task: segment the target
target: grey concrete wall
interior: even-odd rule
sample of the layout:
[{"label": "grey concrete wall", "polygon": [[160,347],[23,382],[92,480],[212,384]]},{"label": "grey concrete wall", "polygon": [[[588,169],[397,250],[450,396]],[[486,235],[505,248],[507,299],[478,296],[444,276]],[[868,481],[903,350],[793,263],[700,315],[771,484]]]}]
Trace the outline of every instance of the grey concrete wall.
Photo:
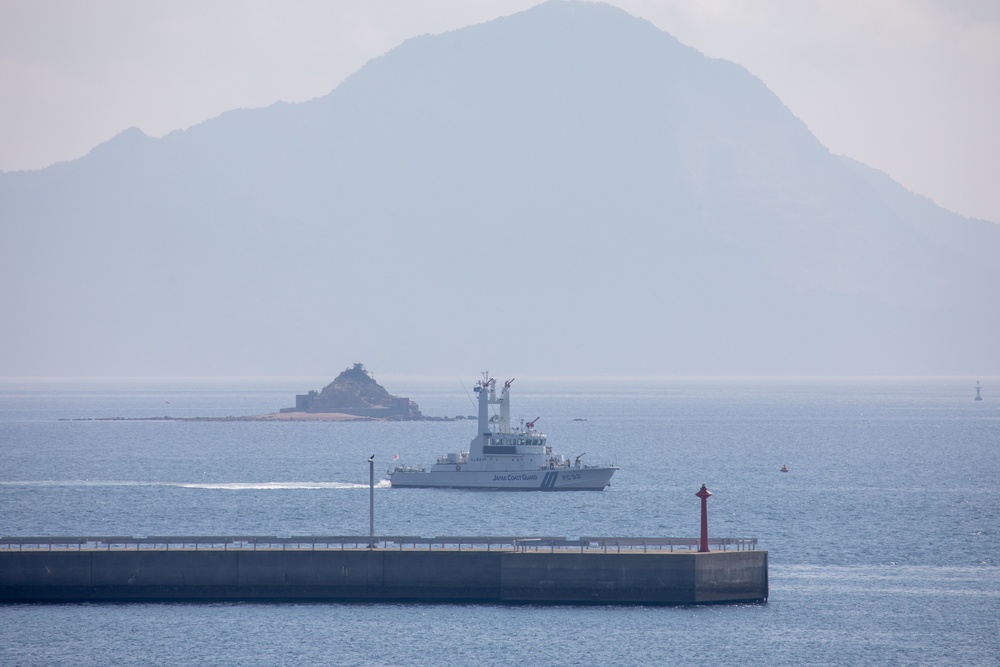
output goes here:
[{"label": "grey concrete wall", "polygon": [[744,552],[712,552],[698,555],[695,561],[695,603],[726,602],[741,598],[748,599],[759,597],[767,598],[769,594],[767,551],[748,551]]},{"label": "grey concrete wall", "polygon": [[387,552],[383,553],[384,594],[391,595],[397,592],[407,598],[486,602],[496,602],[500,601],[501,563],[500,552],[420,552]]},{"label": "grey concrete wall", "polygon": [[356,550],[280,551],[150,551],[0,552],[0,601],[51,600],[384,600],[605,604],[688,604],[764,600],[767,596],[767,552],[655,553],[531,553],[467,551],[378,551]]},{"label": "grey concrete wall", "polygon": [[510,602],[617,603],[667,602],[678,604],[694,602],[694,581],[691,554],[648,553],[600,554],[592,553],[513,553],[504,555],[502,600]]}]

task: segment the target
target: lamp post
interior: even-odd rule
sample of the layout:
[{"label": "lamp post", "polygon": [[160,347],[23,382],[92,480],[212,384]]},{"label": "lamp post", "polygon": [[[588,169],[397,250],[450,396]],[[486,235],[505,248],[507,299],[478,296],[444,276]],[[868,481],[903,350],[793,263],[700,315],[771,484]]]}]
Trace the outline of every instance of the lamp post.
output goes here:
[{"label": "lamp post", "polygon": [[707,499],[713,494],[707,488],[704,483],[701,488],[695,495],[701,499],[701,526],[700,545],[699,552],[709,552],[708,539]]},{"label": "lamp post", "polygon": [[369,549],[375,549],[374,514],[374,453],[368,458],[370,475],[369,494],[369,498],[370,537]]}]

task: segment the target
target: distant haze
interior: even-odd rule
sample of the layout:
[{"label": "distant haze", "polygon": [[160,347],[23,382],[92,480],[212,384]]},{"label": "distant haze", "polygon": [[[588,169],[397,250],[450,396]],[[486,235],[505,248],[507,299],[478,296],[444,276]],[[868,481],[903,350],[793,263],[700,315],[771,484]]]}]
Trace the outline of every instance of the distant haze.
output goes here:
[{"label": "distant haze", "polygon": [[608,5],[550,2],[515,15],[440,35],[416,37],[371,62],[321,99],[233,112],[158,140],[129,129],[80,159],[39,171],[0,175],[0,312],[4,312],[0,375],[324,375],[359,360],[378,373],[468,373],[489,366],[520,374],[644,375],[999,374],[1000,226],[950,213],[858,161],[832,154],[762,81],[737,64],[704,56],[651,24]]},{"label": "distant haze", "polygon": [[[34,169],[79,156],[128,127],[138,127],[151,136],[161,136],[236,108],[266,106],[278,100],[297,102],[324,95],[364,63],[415,35],[438,33],[517,12],[536,4],[538,0],[370,0],[365,2],[194,0],[175,0],[169,3],[47,0],[5,0],[0,11],[0,170]],[[851,0],[715,0],[708,2],[677,0],[613,0],[615,4],[707,54],[738,62],[764,81],[833,153],[848,155],[885,172],[910,189],[951,210],[1000,223],[1000,93],[1000,4],[991,0],[922,0],[918,2]]]}]

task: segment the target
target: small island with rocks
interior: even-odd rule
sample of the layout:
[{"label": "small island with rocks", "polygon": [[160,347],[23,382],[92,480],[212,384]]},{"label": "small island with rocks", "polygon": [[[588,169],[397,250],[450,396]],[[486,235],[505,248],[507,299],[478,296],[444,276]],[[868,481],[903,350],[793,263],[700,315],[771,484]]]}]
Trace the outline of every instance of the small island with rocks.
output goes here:
[{"label": "small island with rocks", "polygon": [[319,392],[314,390],[304,394],[296,395],[295,407],[284,408],[280,410],[279,415],[287,415],[291,418],[308,419],[310,415],[339,415],[345,418],[374,418],[390,420],[420,420],[424,418],[415,402],[407,398],[394,396],[378,383],[374,379],[361,363],[355,363],[352,367],[345,370]]},{"label": "small island with rocks", "polygon": [[173,417],[169,416],[143,417],[78,418],[64,421],[182,421],[189,422],[306,421],[449,421],[475,418],[466,416],[446,417],[427,417],[422,414],[417,404],[408,398],[395,396],[379,385],[361,363],[356,363],[351,367],[346,369],[320,391],[313,390],[295,397],[295,407],[282,408],[276,413],[242,416],[206,417]]}]

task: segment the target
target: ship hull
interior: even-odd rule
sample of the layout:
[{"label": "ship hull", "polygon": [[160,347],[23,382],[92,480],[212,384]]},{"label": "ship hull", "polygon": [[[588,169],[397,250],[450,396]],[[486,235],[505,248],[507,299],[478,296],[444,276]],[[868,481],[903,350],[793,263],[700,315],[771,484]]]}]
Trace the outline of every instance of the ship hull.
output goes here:
[{"label": "ship hull", "polygon": [[610,485],[610,480],[617,467],[594,467],[590,468],[539,469],[528,471],[477,471],[473,470],[414,472],[393,472],[390,476],[391,486],[395,488],[447,488],[534,491],[564,491],[587,490],[599,491]]}]

